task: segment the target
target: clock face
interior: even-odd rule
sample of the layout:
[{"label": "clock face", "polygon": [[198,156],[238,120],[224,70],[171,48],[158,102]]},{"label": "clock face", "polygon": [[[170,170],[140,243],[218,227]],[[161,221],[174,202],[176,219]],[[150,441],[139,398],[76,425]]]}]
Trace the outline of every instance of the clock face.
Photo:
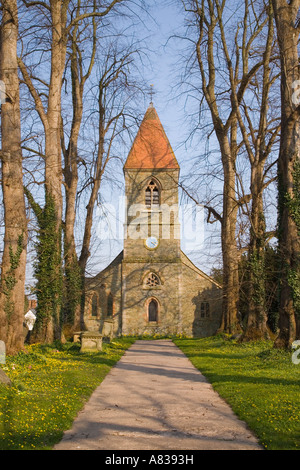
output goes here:
[{"label": "clock face", "polygon": [[150,249],[154,249],[157,248],[158,244],[158,241],[156,237],[149,237],[148,239],[147,237],[145,244],[146,242],[146,247]]}]

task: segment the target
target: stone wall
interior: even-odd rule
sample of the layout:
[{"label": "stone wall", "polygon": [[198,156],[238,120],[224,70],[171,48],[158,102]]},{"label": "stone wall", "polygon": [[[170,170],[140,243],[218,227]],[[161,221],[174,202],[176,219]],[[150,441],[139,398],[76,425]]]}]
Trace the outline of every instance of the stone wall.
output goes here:
[{"label": "stone wall", "polygon": [[[107,295],[112,292],[114,300],[113,325],[113,336],[142,334],[151,335],[155,334],[168,335],[184,334],[192,337],[204,337],[214,335],[220,326],[222,310],[222,289],[207,276],[203,273],[182,253],[180,261],[163,263],[159,262],[127,262],[120,257],[90,283],[87,298],[85,312],[85,325],[87,330],[98,331],[104,334],[104,323],[107,318]],[[153,297],[158,303],[158,322],[148,322],[148,303]],[[144,285],[144,280],[149,272],[157,273],[162,284],[150,288]],[[92,296],[97,293],[99,304],[98,314],[96,318],[92,316]]]},{"label": "stone wall", "polygon": [[[104,324],[105,320],[109,319],[113,319],[113,333],[115,337],[121,334],[122,312],[122,275],[121,275],[123,252],[121,252],[109,266],[95,277],[93,279],[87,280],[86,293],[85,313],[84,316],[86,329],[92,331],[98,331],[103,334]],[[97,315],[96,317],[92,315],[92,299],[95,294],[97,295],[98,304]],[[111,293],[113,300],[113,313],[112,318],[108,316],[108,297]]]},{"label": "stone wall", "polygon": [[[134,263],[123,261],[123,310],[122,333],[126,335],[139,334],[176,334],[180,326],[179,293],[179,285],[180,263],[154,263],[148,264],[138,263]],[[148,304],[153,297],[158,303],[158,321],[153,323],[148,321]],[[161,283],[159,286],[151,288],[144,286],[143,282],[144,278],[150,272],[154,272],[159,276]]]},{"label": "stone wall", "polygon": [[199,337],[207,337],[215,334],[220,327],[222,315],[222,289],[207,276],[203,273],[190,261],[186,255],[182,254],[182,267],[181,290],[180,295],[182,315],[182,332],[188,336]]}]

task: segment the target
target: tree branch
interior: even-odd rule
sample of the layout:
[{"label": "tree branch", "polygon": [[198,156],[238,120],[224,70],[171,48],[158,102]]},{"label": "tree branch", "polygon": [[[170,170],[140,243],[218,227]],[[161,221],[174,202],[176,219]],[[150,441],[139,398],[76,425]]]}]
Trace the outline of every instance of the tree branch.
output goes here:
[{"label": "tree branch", "polygon": [[29,74],[25,65],[21,58],[18,58],[18,64],[25,82],[33,99],[35,103],[36,109],[40,117],[45,129],[48,127],[48,121],[47,116],[44,109],[42,101],[33,84]]},{"label": "tree branch", "polygon": [[50,6],[45,3],[46,2],[38,1],[31,1],[29,2],[25,0],[23,0],[23,2],[27,8],[31,7],[32,6],[41,6],[49,11],[51,11],[51,10]]},{"label": "tree branch", "polygon": [[121,3],[125,0],[113,0],[111,3],[104,11],[100,12],[85,13],[76,17],[69,25],[67,29],[67,31],[71,31],[69,30],[77,23],[87,18],[96,17],[103,17],[107,15],[113,8],[116,4]]},{"label": "tree branch", "polygon": [[[217,219],[221,224],[223,221],[223,219],[221,215],[212,207],[204,204],[200,204],[189,192],[183,185],[182,183],[178,183],[178,185],[186,194],[196,205],[200,205],[205,208],[208,212],[207,223],[214,223]],[[216,220],[210,221],[210,217],[212,213]]]}]

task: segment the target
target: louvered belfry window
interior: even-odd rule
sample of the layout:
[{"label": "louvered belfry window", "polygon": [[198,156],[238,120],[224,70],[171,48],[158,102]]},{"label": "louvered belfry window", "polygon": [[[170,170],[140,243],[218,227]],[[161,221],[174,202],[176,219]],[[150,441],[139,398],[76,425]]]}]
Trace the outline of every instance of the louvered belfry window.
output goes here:
[{"label": "louvered belfry window", "polygon": [[160,197],[159,190],[158,186],[154,180],[151,180],[148,185],[145,192],[145,204],[147,208],[151,208],[153,206],[158,206],[160,202]]}]

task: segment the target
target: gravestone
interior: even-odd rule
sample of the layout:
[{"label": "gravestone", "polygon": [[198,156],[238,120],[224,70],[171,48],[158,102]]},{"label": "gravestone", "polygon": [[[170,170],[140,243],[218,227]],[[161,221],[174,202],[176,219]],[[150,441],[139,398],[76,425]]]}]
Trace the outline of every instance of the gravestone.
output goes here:
[{"label": "gravestone", "polygon": [[[0,364],[5,364],[6,362],[6,349],[4,341],[0,340]],[[9,378],[0,367],[0,385],[2,384],[4,385],[11,386],[11,381]]]},{"label": "gravestone", "polygon": [[73,342],[78,343],[76,342],[80,342],[80,338],[82,333],[81,331],[76,331],[78,332],[74,332],[73,335]]},{"label": "gravestone", "polygon": [[102,336],[100,333],[93,331],[86,331],[81,334],[81,347],[80,352],[97,352],[102,350]]},{"label": "gravestone", "polygon": [[6,349],[5,342],[1,340],[0,341],[0,364],[5,364],[6,362]]},{"label": "gravestone", "polygon": [[110,319],[104,321],[103,329],[102,331],[103,341],[108,343],[112,340],[113,336],[113,329],[114,323],[112,319]]},{"label": "gravestone", "polygon": [[4,373],[4,372],[0,367],[0,386],[1,384],[3,385],[10,386],[12,385],[11,381],[8,376]]},{"label": "gravestone", "polygon": [[25,323],[29,331],[32,331],[33,328],[36,320],[35,310],[29,310],[25,315]]}]

